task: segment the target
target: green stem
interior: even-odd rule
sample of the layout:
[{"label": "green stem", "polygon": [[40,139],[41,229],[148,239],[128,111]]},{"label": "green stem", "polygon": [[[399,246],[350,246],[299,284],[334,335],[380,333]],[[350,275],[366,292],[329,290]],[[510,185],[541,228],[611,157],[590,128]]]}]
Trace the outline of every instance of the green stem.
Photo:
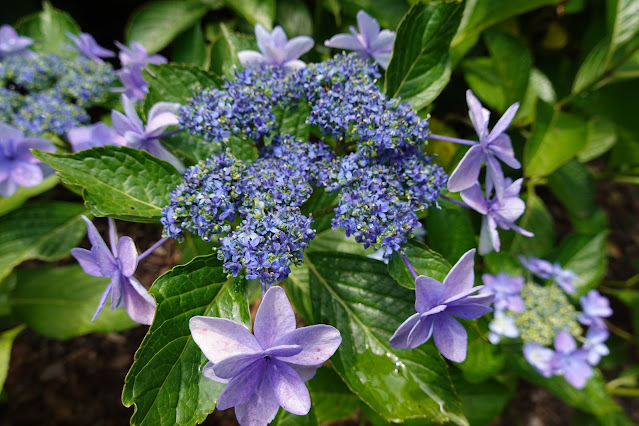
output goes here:
[{"label": "green stem", "polygon": [[639,388],[632,388],[618,387],[620,388],[609,389],[608,392],[609,394],[617,396],[634,397],[639,397]]}]

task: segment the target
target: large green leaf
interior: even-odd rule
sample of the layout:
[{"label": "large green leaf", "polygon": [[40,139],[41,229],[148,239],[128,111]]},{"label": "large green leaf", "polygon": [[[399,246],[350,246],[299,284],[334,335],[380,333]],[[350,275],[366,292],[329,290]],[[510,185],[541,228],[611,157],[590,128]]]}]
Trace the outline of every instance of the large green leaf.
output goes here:
[{"label": "large green leaf", "polygon": [[586,293],[591,289],[595,288],[601,281],[605,275],[608,263],[606,252],[606,244],[608,231],[604,231],[594,235],[587,235],[571,234],[562,241],[556,259],[564,268],[572,271],[579,276],[574,280],[575,290],[574,296],[578,297]]},{"label": "large green leaf", "polygon": [[313,19],[305,2],[301,0],[278,0],[276,6],[276,19],[282,26],[289,38],[301,35],[313,35]]},{"label": "large green leaf", "polygon": [[9,297],[9,304],[14,315],[42,335],[57,339],[67,339],[77,336],[94,332],[109,332],[126,330],[138,325],[129,318],[125,309],[104,309],[95,321],[91,321],[103,293],[111,278],[96,277],[86,274],[79,265],[60,267],[46,267],[18,270],[17,285]]},{"label": "large green leaf", "polygon": [[536,234],[532,237],[527,237],[515,232],[509,252],[515,256],[520,254],[531,255],[542,257],[549,253],[553,248],[555,244],[555,237],[554,222],[552,216],[541,199],[533,193],[528,193],[526,204],[526,209],[518,223],[519,226]]},{"label": "large green leaf", "polygon": [[[451,264],[442,256],[425,245],[413,240],[408,242],[405,254],[409,260],[412,266],[418,274],[427,276],[442,282],[451,268]],[[415,279],[411,273],[400,255],[394,255],[390,260],[388,267],[389,274],[393,278],[402,286],[409,289],[414,289],[415,285]],[[452,259],[456,262],[460,257]]]},{"label": "large green leaf", "polygon": [[189,64],[208,69],[210,57],[210,50],[205,41],[201,22],[197,21],[191,27],[177,37],[173,43],[172,50],[171,61],[178,63]]},{"label": "large green leaf", "polygon": [[580,162],[587,162],[600,156],[613,147],[617,140],[618,136],[615,124],[611,120],[598,116],[591,119],[588,123],[588,136],[586,144],[582,150],[576,155]]},{"label": "large green leaf", "polygon": [[235,69],[241,65],[238,58],[238,52],[244,50],[257,50],[257,45],[255,39],[244,35],[233,32],[222,22],[215,28],[219,31],[219,36],[212,46],[211,51],[211,55],[210,70],[219,75],[223,75],[232,79]]},{"label": "large green leaf", "polygon": [[509,400],[514,396],[514,391],[509,389],[502,384],[494,380],[487,380],[480,383],[469,383],[458,373],[454,371],[451,374],[462,401],[462,408],[471,425],[476,426],[491,425],[504,409]]},{"label": "large green leaf", "polygon": [[635,0],[613,0],[606,3],[607,5],[609,31],[611,35],[611,40],[613,49],[618,47],[629,41],[639,33],[639,1]]},{"label": "large green leaf", "polygon": [[447,370],[446,363],[440,355],[432,342],[410,350],[397,350],[390,346],[389,339],[399,325],[414,312],[414,293],[400,286],[389,276],[383,263],[359,256],[331,253],[309,253],[305,261],[310,270],[311,292],[315,322],[331,324],[340,330],[343,341],[331,361],[337,372],[351,390],[387,420],[398,421],[413,418],[427,418],[441,422],[450,421],[460,424],[467,424],[461,412],[460,404]]},{"label": "large green leaf", "polygon": [[588,217],[593,213],[595,208],[594,197],[594,180],[590,173],[583,164],[576,160],[571,160],[559,168],[552,174],[548,176],[548,183],[549,187],[558,200],[566,209],[570,214],[582,219]]},{"label": "large green leaf", "polygon": [[233,9],[252,25],[260,24],[270,31],[273,25],[273,21],[275,16],[275,0],[244,0],[240,1],[234,0],[224,0],[227,6]]},{"label": "large green leaf", "polygon": [[14,210],[22,205],[30,198],[45,192],[54,187],[59,183],[59,179],[54,174],[44,179],[42,183],[34,187],[19,187],[15,193],[9,197],[0,197],[0,216]]},{"label": "large green leaf", "polygon": [[[287,411],[280,407],[278,413],[274,419],[269,425],[274,426],[318,426],[318,420],[316,414],[314,405],[313,404],[310,410],[307,414],[302,416],[293,414]],[[311,400],[312,404],[314,400]]]},{"label": "large green leaf", "polygon": [[176,102],[182,104],[186,104],[188,100],[192,97],[194,93],[207,88],[217,88],[221,86],[222,82],[221,78],[210,72],[193,65],[177,64],[149,65],[149,71],[145,73],[145,78],[149,85],[149,91],[145,98],[144,105],[144,109],[147,113],[154,104],[158,102]]},{"label": "large green leaf", "polygon": [[76,34],[80,33],[80,28],[70,15],[53,7],[49,1],[43,1],[43,11],[38,13],[28,16],[19,21],[15,26],[16,31],[20,34],[32,38],[34,41],[33,49],[40,52],[47,53],[54,53],[62,55],[71,55],[73,51],[65,48],[64,46],[72,44],[65,32],[70,32]]},{"label": "large green leaf", "polygon": [[4,279],[15,266],[28,259],[37,259],[49,261],[58,260],[68,255],[69,251],[80,242],[86,231],[86,226],[79,215],[87,213],[85,208],[79,204],[59,202],[40,202],[26,205],[2,217],[0,224],[0,282]]},{"label": "large green leaf", "polygon": [[588,131],[588,126],[586,122],[578,117],[555,109],[541,100],[537,105],[536,122],[531,135],[525,146],[524,157],[524,172],[526,176],[547,176],[582,150],[586,143]]},{"label": "large green leaf", "polygon": [[209,8],[201,2],[193,0],[182,1],[156,0],[145,4],[135,11],[129,22],[125,34],[125,38],[128,43],[135,41],[143,44],[150,53],[160,51],[169,44],[176,36],[190,27],[203,16]]},{"label": "large green leaf", "polygon": [[36,157],[56,169],[61,179],[71,185],[82,188],[82,194],[90,211],[97,216],[108,216],[120,219],[138,222],[159,222],[162,208],[168,204],[170,191],[182,181],[181,175],[171,164],[150,155],[146,152],[125,147],[105,146],[82,151],[74,154],[54,154],[38,151],[34,153]]},{"label": "large green leaf", "polygon": [[321,367],[311,381],[308,383],[315,412],[320,423],[336,421],[351,416],[360,404],[359,398],[352,393],[333,369],[325,367]]},{"label": "large green leaf", "polygon": [[435,99],[449,81],[450,77],[449,45],[461,18],[461,7],[459,3],[435,1],[427,4],[419,3],[413,5],[398,27],[392,57],[386,75],[385,92],[391,97],[400,97],[407,102],[416,110],[422,109]]},{"label": "large green leaf", "polygon": [[345,15],[348,15],[353,18],[352,21],[356,21],[354,18],[359,10],[364,10],[376,19],[380,24],[382,28],[386,28],[391,30],[395,30],[403,17],[408,10],[408,3],[413,3],[413,1],[397,0],[340,0],[335,2],[338,6],[342,8]]},{"label": "large green leaf", "polygon": [[608,36],[594,46],[584,60],[577,73],[573,82],[572,93],[579,93],[589,88],[601,78],[605,73],[609,64],[611,52],[611,41]]},{"label": "large green leaf", "polygon": [[426,218],[425,224],[427,241],[430,247],[435,251],[442,254],[448,261],[453,263],[461,257],[467,251],[476,246],[473,228],[467,210],[461,208],[444,202],[445,206],[440,209],[430,209]]},{"label": "large green leaf", "polygon": [[250,328],[250,318],[245,281],[235,278],[229,279],[216,255],[195,258],[188,264],[176,267],[157,279],[150,290],[157,302],[155,318],[147,335],[136,353],[134,363],[126,377],[122,398],[125,407],[135,404],[136,408],[130,424],[141,425],[194,425],[203,421],[214,408],[218,397],[224,386],[202,376],[201,369],[207,360],[191,336],[188,324],[191,317],[198,315],[221,317],[240,322]]},{"label": "large green leaf", "polygon": [[6,380],[9,368],[11,356],[11,351],[15,337],[25,328],[25,325],[20,325],[5,331],[0,334],[0,389],[1,391]]}]

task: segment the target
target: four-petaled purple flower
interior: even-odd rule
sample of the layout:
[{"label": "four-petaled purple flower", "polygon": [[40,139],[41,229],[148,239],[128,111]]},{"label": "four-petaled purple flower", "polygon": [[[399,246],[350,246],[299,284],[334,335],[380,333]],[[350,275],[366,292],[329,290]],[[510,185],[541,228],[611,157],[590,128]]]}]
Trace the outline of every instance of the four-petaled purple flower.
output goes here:
[{"label": "four-petaled purple flower", "polygon": [[432,335],[437,347],[443,356],[452,361],[461,362],[465,360],[467,347],[467,333],[464,328],[453,316],[466,319],[472,319],[477,318],[493,310],[489,306],[495,296],[491,294],[470,296],[484,286],[473,287],[474,281],[474,260],[475,248],[464,254],[451,270],[442,283],[432,278],[421,275],[415,279],[415,289],[416,295],[415,308],[417,312],[401,324],[391,338],[389,343],[394,347],[400,349],[415,348],[426,342]]},{"label": "four-petaled purple flower", "polygon": [[583,345],[583,349],[588,352],[587,359],[589,364],[593,366],[597,365],[603,356],[610,354],[609,348],[605,344],[609,336],[608,328],[590,327],[587,332],[586,336],[586,340]]},{"label": "four-petaled purple flower", "polygon": [[19,186],[26,187],[32,187],[38,185],[42,182],[44,176],[42,167],[45,166],[31,154],[30,149],[34,148],[49,152],[53,152],[55,148],[52,142],[41,138],[33,138],[29,137],[25,138],[22,131],[6,124],[0,122],[0,195],[7,197],[13,195]]},{"label": "four-petaled purple flower", "polygon": [[114,57],[116,53],[99,45],[94,38],[94,37],[87,33],[80,33],[79,37],[67,31],[66,35],[72,41],[79,52],[86,57],[97,62],[103,62],[102,58]]},{"label": "four-petaled purple flower", "polygon": [[521,290],[524,284],[524,277],[512,277],[502,271],[496,275],[483,274],[482,279],[484,287],[479,294],[491,293],[495,295],[494,303],[493,304],[496,311],[502,311],[506,309],[515,312],[521,312],[525,307],[524,302],[521,296]]},{"label": "four-petaled purple flower", "polygon": [[293,414],[302,415],[309,413],[311,403],[309,393],[304,383],[312,378],[316,371],[337,349],[341,342],[339,330],[327,325],[315,325],[296,329],[295,315],[283,289],[274,285],[266,292],[256,315],[253,335],[243,325],[227,319],[198,316],[191,318],[189,325],[194,340],[209,360],[202,372],[209,379],[226,384],[217,401],[217,408],[223,410],[234,406],[237,419],[241,425],[267,425],[275,416],[280,406]]},{"label": "four-petaled purple flower", "polygon": [[162,64],[167,62],[167,58],[159,54],[148,55],[146,48],[141,43],[133,41],[130,45],[130,48],[122,43],[115,41],[116,45],[120,50],[118,57],[123,67],[133,67],[131,66],[145,67],[149,64]]},{"label": "four-petaled purple flower", "polygon": [[72,249],[71,253],[77,260],[87,274],[100,277],[112,277],[110,282],[102,296],[92,320],[95,320],[105,305],[109,296],[111,296],[111,310],[124,306],[129,316],[137,323],[150,325],[153,319],[155,311],[155,302],[153,298],[137,279],[132,276],[137,268],[138,256],[134,242],[130,237],[124,236],[118,240],[113,220],[109,217],[109,236],[111,247],[110,250],[93,224],[88,218],[82,216],[88,228],[88,236],[92,245],[91,250],[76,248]]},{"label": "four-petaled purple flower", "polygon": [[552,279],[565,291],[570,294],[574,292],[574,286],[573,281],[578,277],[573,271],[562,269],[561,265],[557,262],[553,264],[545,260],[530,256],[527,260],[524,256],[520,256],[520,260],[524,267],[534,274],[543,279]]},{"label": "four-petaled purple flower", "polygon": [[574,338],[568,332],[561,330],[554,339],[555,352],[552,359],[551,364],[554,374],[564,376],[567,382],[577,389],[581,389],[585,386],[587,381],[593,374],[592,368],[588,362],[588,351],[582,349],[578,349]]},{"label": "four-petaled purple flower", "polygon": [[[534,235],[530,232],[514,224],[514,221],[518,219],[523,213],[525,209],[525,203],[518,197],[523,179],[520,178],[505,188],[502,198],[495,196],[491,199],[486,199],[478,183],[476,183],[471,187],[461,192],[461,196],[465,203],[478,212],[484,215],[480,233],[479,252],[482,256],[494,250],[498,252],[500,249],[500,241],[497,227],[507,230],[511,229],[525,236],[530,237]],[[486,190],[487,195],[492,192],[492,185],[487,181]]]},{"label": "four-petaled purple flower", "polygon": [[312,48],[314,44],[313,39],[307,36],[301,36],[295,37],[289,40],[284,31],[280,26],[276,26],[270,34],[261,24],[256,24],[255,29],[255,33],[258,47],[261,53],[249,50],[245,50],[238,52],[238,57],[243,67],[248,68],[256,67],[266,64],[283,67],[289,70],[304,68],[306,64],[298,58]]},{"label": "four-petaled purple flower", "polygon": [[20,55],[29,54],[27,47],[34,43],[31,38],[23,36],[19,36],[13,27],[7,24],[0,26],[0,59],[13,55]]},{"label": "four-petaled purple flower", "polygon": [[72,147],[74,152],[101,146],[110,145],[114,145],[121,146],[126,145],[127,141],[112,128],[101,121],[90,126],[74,127],[67,132],[67,137]]},{"label": "four-petaled purple flower", "polygon": [[614,313],[610,307],[609,300],[600,294],[597,290],[594,289],[589,291],[586,295],[580,298],[580,301],[583,312],[579,315],[578,319],[582,324],[599,329],[605,329],[606,326],[602,318],[609,317]]},{"label": "four-petaled purple flower", "polygon": [[325,46],[333,48],[352,50],[357,51],[363,58],[372,57],[382,68],[386,69],[389,64],[395,38],[395,33],[389,30],[380,30],[378,22],[361,9],[357,14],[357,18],[359,33],[351,25],[350,30],[352,34],[339,34],[334,36],[329,40],[325,41]]},{"label": "four-petaled purple flower", "polygon": [[127,141],[127,146],[138,149],[144,150],[157,157],[170,163],[182,173],[185,169],[181,161],[162,146],[158,139],[165,136],[163,134],[167,127],[178,124],[177,113],[181,105],[176,103],[162,102],[157,103],[149,110],[147,126],[145,126],[137,113],[133,104],[126,95],[122,95],[122,103],[124,107],[125,115],[116,110],[112,110],[112,120],[115,131]]},{"label": "four-petaled purple flower", "polygon": [[523,353],[526,360],[544,377],[551,377],[553,374],[552,362],[554,355],[554,351],[538,343],[529,343],[531,342],[523,344]]},{"label": "four-petaled purple flower", "polygon": [[490,112],[482,106],[478,100],[469,89],[466,93],[470,118],[479,138],[479,142],[473,142],[473,146],[467,152],[451,175],[448,182],[448,189],[452,192],[459,192],[469,188],[477,183],[482,161],[487,165],[487,182],[491,181],[494,186],[498,198],[502,197],[506,185],[502,169],[497,158],[513,168],[518,169],[522,166],[515,157],[510,138],[505,132],[515,115],[519,107],[518,103],[512,104],[489,133],[488,126]]}]

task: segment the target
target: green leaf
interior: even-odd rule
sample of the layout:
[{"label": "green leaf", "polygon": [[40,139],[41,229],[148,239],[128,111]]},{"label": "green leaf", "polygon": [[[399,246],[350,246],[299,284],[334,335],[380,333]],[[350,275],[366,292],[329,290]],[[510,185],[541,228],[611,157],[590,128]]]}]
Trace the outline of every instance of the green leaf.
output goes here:
[{"label": "green leaf", "polygon": [[[414,269],[418,274],[427,276],[442,282],[452,267],[450,263],[439,254],[425,245],[413,240],[409,240],[405,253]],[[395,254],[390,260],[388,267],[389,274],[394,279],[402,286],[409,289],[415,289],[415,279],[404,262],[402,256]],[[460,258],[455,258],[455,262]]]},{"label": "green leaf", "polygon": [[585,294],[591,289],[597,287],[605,275],[608,263],[606,252],[606,244],[608,233],[607,230],[594,235],[587,235],[571,234],[562,241],[555,259],[561,264],[563,269],[567,269],[572,271],[579,276],[574,280],[575,290],[574,296],[578,297]]},{"label": "green leaf", "polygon": [[579,93],[589,88],[599,80],[605,73],[609,64],[611,50],[611,42],[610,38],[606,37],[594,46],[585,59],[578,71],[573,82],[572,93],[575,94]]},{"label": "green leaf", "polygon": [[258,23],[265,27],[269,32],[272,28],[275,15],[275,0],[244,0],[240,1],[232,0],[226,0],[225,2],[227,6],[234,10],[253,26]]},{"label": "green leaf", "polygon": [[426,4],[418,3],[412,6],[399,25],[390,64],[386,73],[385,92],[391,97],[400,97],[407,102],[416,110],[422,109],[434,100],[443,89],[450,79],[449,45],[461,18],[461,7],[459,3],[443,2],[438,1]]},{"label": "green leaf", "polygon": [[15,26],[16,31],[21,35],[30,37],[34,40],[33,49],[39,52],[46,53],[53,53],[65,56],[73,55],[72,50],[65,49],[65,45],[72,44],[65,32],[70,32],[74,34],[79,34],[81,30],[78,24],[73,20],[69,14],[53,7],[50,2],[44,1],[42,11],[24,18],[19,21]]},{"label": "green leaf", "polygon": [[71,185],[81,187],[83,196],[90,211],[97,216],[108,216],[119,219],[138,222],[159,222],[162,208],[168,204],[170,191],[182,181],[182,176],[172,165],[143,151],[125,147],[105,146],[82,151],[75,154],[52,154],[40,151],[33,152],[36,157],[56,169],[61,179]]},{"label": "green leaf", "polygon": [[337,204],[338,192],[336,191],[327,193],[323,187],[314,187],[313,192],[308,200],[303,205],[301,208],[302,213],[307,216],[312,215],[313,219],[312,228],[319,234],[332,229],[332,224],[331,222],[334,216],[334,209]]},{"label": "green leaf", "polygon": [[467,353],[467,357],[464,362],[457,365],[463,373],[463,378],[470,383],[479,383],[497,375],[501,371],[505,364],[505,358],[499,347],[483,340],[476,332],[472,331],[469,334]]},{"label": "green leaf", "polygon": [[181,1],[159,0],[144,4],[132,14],[125,33],[125,38],[128,44],[135,41],[144,45],[149,53],[153,53],[163,49],[181,33],[190,27],[201,18],[209,10],[207,6],[198,1]]},{"label": "green leaf", "polygon": [[532,66],[532,57],[527,46],[522,40],[504,32],[494,29],[485,32],[485,41],[491,56],[494,69],[500,81],[500,85],[503,89],[505,96],[505,104],[499,109],[502,113],[511,105],[517,102],[522,102],[529,82]]},{"label": "green leaf", "polygon": [[310,127],[305,123],[310,113],[310,108],[306,102],[300,104],[297,110],[293,112],[285,111],[279,111],[275,109],[274,113],[277,123],[279,124],[280,134],[289,134],[299,141],[309,141]]},{"label": "green leaf", "polygon": [[171,61],[179,63],[190,64],[207,69],[209,61],[208,49],[205,41],[200,21],[196,21],[191,27],[177,37],[173,43],[172,50]]},{"label": "green leaf", "polygon": [[548,177],[548,184],[550,189],[558,200],[566,209],[570,214],[582,219],[592,215],[595,209],[594,196],[594,181],[591,175],[584,165],[576,160],[571,160],[563,165]]},{"label": "green leaf", "polygon": [[501,85],[501,79],[497,72],[495,72],[493,61],[490,57],[473,57],[464,60],[461,64],[464,74],[464,78],[472,91],[484,104],[500,111],[505,111],[504,107],[507,103],[505,90]]},{"label": "green leaf", "polygon": [[245,281],[237,278],[228,278],[215,254],[204,257],[198,257],[186,265],[177,266],[157,279],[149,292],[156,298],[157,306],[154,322],[135,355],[135,361],[126,377],[122,400],[126,407],[135,404],[136,408],[130,424],[141,425],[194,425],[203,421],[214,408],[218,397],[224,385],[205,378],[200,371],[207,360],[191,336],[188,324],[190,317],[202,315],[226,318],[240,322],[250,328],[250,318]]},{"label": "green leaf", "polygon": [[87,214],[86,209],[81,205],[73,203],[55,202],[41,202],[26,205],[2,217],[0,224],[0,281],[6,277],[14,267],[26,260],[35,259],[50,261],[58,260],[68,255],[69,251],[78,244],[86,233],[86,226],[79,215]]},{"label": "green leaf", "polygon": [[310,276],[311,292],[315,322],[331,324],[341,331],[343,341],[331,360],[334,368],[350,389],[384,418],[397,422],[412,418],[426,418],[441,422],[450,421],[460,424],[466,424],[445,363],[432,342],[411,350],[397,350],[390,346],[389,339],[401,323],[414,312],[414,293],[397,285],[387,272],[386,265],[378,261],[357,256],[331,253],[308,253],[306,262],[311,272]]},{"label": "green leaf", "polygon": [[17,336],[25,327],[25,325],[20,325],[5,331],[0,334],[0,390],[2,390],[7,377],[10,363],[12,346],[14,340]]},{"label": "green leaf", "polygon": [[238,57],[238,52],[244,50],[257,50],[257,45],[255,39],[244,35],[232,32],[224,23],[220,23],[218,28],[220,33],[219,37],[213,44],[211,50],[211,57],[210,70],[219,75],[223,75],[230,78],[234,77],[234,69],[241,66]]},{"label": "green leaf", "polygon": [[278,0],[276,4],[276,20],[281,23],[282,26],[289,38],[301,35],[313,35],[313,20],[308,8],[304,2],[300,0]]},{"label": "green leaf", "polygon": [[54,187],[58,184],[59,180],[55,175],[51,175],[43,180],[42,184],[32,187],[19,187],[17,191],[10,197],[0,197],[0,216],[14,210],[22,205],[30,198],[52,189]]},{"label": "green leaf", "polygon": [[278,413],[274,419],[269,425],[276,426],[318,426],[318,421],[315,410],[315,407],[312,405],[310,410],[307,414],[302,416],[293,414],[287,411],[280,407]]},{"label": "green leaf", "polygon": [[612,148],[617,141],[617,132],[616,127],[612,121],[602,117],[593,117],[588,123],[588,136],[585,147],[576,155],[580,162],[588,162],[600,156]]},{"label": "green leaf", "polygon": [[14,315],[40,334],[54,339],[67,339],[89,333],[122,331],[139,325],[130,319],[125,309],[104,309],[95,321],[91,321],[102,295],[109,283],[110,278],[94,277],[85,273],[79,265],[46,267],[18,270],[17,278],[18,284],[9,297],[9,303]]},{"label": "green leaf", "polygon": [[613,0],[607,2],[608,22],[609,29],[608,30],[611,35],[611,43],[612,49],[616,49],[620,46],[630,41],[639,33],[639,1],[635,0]]},{"label": "green leaf", "polygon": [[144,105],[144,109],[147,113],[154,104],[158,102],[176,102],[182,104],[186,104],[188,100],[192,97],[194,93],[210,88],[219,88],[222,84],[222,79],[214,74],[210,72],[193,65],[177,64],[170,63],[157,65],[149,64],[150,71],[145,71],[145,79],[149,84],[149,91],[145,98]]},{"label": "green leaf", "polygon": [[352,237],[346,237],[344,230],[340,228],[336,229],[330,229],[320,232],[316,236],[316,238],[311,241],[306,251],[308,253],[313,252],[330,251],[353,254],[364,256],[372,254],[376,251],[371,248],[365,249],[363,244],[359,243]]},{"label": "green leaf", "polygon": [[291,267],[291,271],[286,280],[286,290],[290,301],[296,312],[301,316],[305,323],[312,323],[313,313],[312,303],[310,294],[309,273],[308,267],[304,264],[295,267]]},{"label": "green leaf", "polygon": [[[523,356],[519,345],[504,345],[504,349],[507,356],[507,364],[509,369],[523,378],[544,387],[569,404],[594,415],[598,417],[602,424],[633,424],[623,414],[620,406],[616,404],[606,390],[606,383],[601,374],[596,369],[594,376],[589,379],[584,389],[576,389],[561,376],[546,378],[539,374],[528,362]],[[606,418],[626,419],[623,423],[609,423]]]},{"label": "green leaf", "polygon": [[453,371],[452,376],[461,399],[462,403],[462,408],[471,425],[476,426],[480,426],[492,424],[499,414],[502,413],[510,399],[514,396],[514,392],[510,390],[500,383],[493,380],[487,380],[479,384],[469,383]]},{"label": "green leaf", "polygon": [[515,276],[524,274],[524,269],[518,257],[517,257],[520,253],[514,255],[504,252],[493,252],[489,253],[483,257],[484,263],[488,271],[492,274],[497,274],[500,272],[505,272],[511,276]]},{"label": "green leaf", "polygon": [[509,252],[514,255],[522,254],[542,257],[549,253],[555,246],[555,237],[554,222],[552,216],[541,199],[533,193],[528,193],[528,197],[526,201],[526,209],[517,225],[536,234],[532,237],[527,237],[517,233],[514,234],[513,240]]},{"label": "green leaf", "polygon": [[411,3],[411,1],[399,0],[339,0],[337,6],[342,8],[345,15],[354,18],[359,10],[364,10],[377,20],[382,28],[394,30],[408,11],[408,7],[407,3]]},{"label": "green leaf", "polygon": [[428,245],[435,251],[442,254],[444,258],[450,262],[454,262],[460,258],[465,252],[476,246],[473,228],[467,210],[457,206],[453,207],[447,205],[440,209],[430,209],[425,223],[426,230],[426,237]]},{"label": "green leaf", "polygon": [[352,415],[359,405],[360,401],[358,397],[352,393],[333,369],[325,367],[321,367],[313,378],[308,383],[315,412],[320,423],[331,422],[343,419]]},{"label": "green leaf", "polygon": [[527,177],[538,176],[547,176],[569,160],[584,148],[586,142],[588,130],[587,123],[578,117],[561,111],[554,110],[553,107],[543,102],[538,102],[537,106],[536,121],[532,134],[526,144],[524,152],[524,172]]}]

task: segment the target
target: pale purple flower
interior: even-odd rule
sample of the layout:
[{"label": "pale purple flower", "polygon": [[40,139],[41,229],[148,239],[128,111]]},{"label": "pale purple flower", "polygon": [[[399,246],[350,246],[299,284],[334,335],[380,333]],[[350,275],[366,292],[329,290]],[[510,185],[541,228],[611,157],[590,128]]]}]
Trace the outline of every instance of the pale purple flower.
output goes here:
[{"label": "pale purple flower", "polygon": [[[518,197],[523,179],[520,178],[514,182],[505,187],[502,198],[495,196],[490,199],[486,199],[479,185],[476,183],[468,189],[461,192],[461,196],[465,203],[478,212],[484,215],[480,233],[479,252],[482,256],[494,250],[498,252],[500,249],[500,241],[497,227],[507,230],[511,229],[525,236],[530,237],[534,235],[530,232],[514,224],[514,223],[523,213],[525,209],[525,203]],[[486,189],[487,195],[493,191],[489,181],[487,182]]]},{"label": "pale purple flower", "polygon": [[544,377],[551,377],[553,374],[552,362],[555,352],[551,349],[537,343],[525,343],[523,346],[523,353],[526,360]]},{"label": "pale purple flower", "polygon": [[79,52],[86,57],[97,62],[103,62],[102,58],[114,57],[116,53],[99,45],[94,38],[94,37],[87,33],[80,33],[79,37],[67,31],[66,35],[74,44],[78,52]]},{"label": "pale purple flower", "polygon": [[91,250],[76,248],[72,249],[71,253],[76,259],[87,274],[100,277],[112,277],[110,282],[102,296],[92,320],[95,320],[104,307],[110,295],[111,298],[111,309],[125,307],[129,316],[136,322],[148,325],[152,322],[155,311],[155,302],[153,298],[137,279],[132,276],[136,270],[139,258],[133,240],[126,235],[118,240],[113,220],[109,217],[109,233],[111,249],[110,250],[89,218],[82,216],[87,226],[89,239],[92,245]]},{"label": "pale purple flower", "polygon": [[563,375],[567,382],[577,389],[581,389],[585,386],[587,381],[593,374],[592,368],[588,362],[588,351],[581,349],[577,349],[577,345],[574,338],[567,331],[560,331],[554,339],[555,352],[551,364],[554,374],[559,375]]},{"label": "pale purple flower", "polygon": [[25,138],[23,132],[18,129],[0,122],[0,195],[7,197],[12,195],[16,191],[18,187],[31,187],[39,185],[42,181],[44,177],[44,172],[43,168],[46,166],[33,156],[30,150],[32,148],[50,152],[55,150],[53,143],[45,139],[29,137]]},{"label": "pale purple flower", "polygon": [[74,152],[107,145],[112,145],[121,146],[126,145],[127,141],[112,128],[102,122],[99,122],[89,126],[74,127],[67,132],[67,137],[72,147]]},{"label": "pale purple flower", "polygon": [[496,275],[486,274],[481,275],[484,287],[479,294],[493,293],[495,297],[493,305],[496,311],[502,311],[506,309],[515,312],[521,312],[525,307],[524,302],[521,296],[521,290],[524,284],[524,277],[512,277],[502,271]]},{"label": "pale purple flower", "polygon": [[400,349],[414,348],[420,346],[433,336],[436,345],[443,356],[452,361],[461,362],[465,360],[467,347],[467,334],[464,328],[453,316],[466,319],[472,319],[477,318],[493,310],[489,306],[495,296],[491,294],[470,296],[484,286],[473,287],[474,281],[474,259],[475,249],[471,249],[463,255],[453,267],[442,283],[432,278],[421,275],[416,277],[415,284],[416,295],[415,308],[417,312],[402,323],[390,339],[391,346]]},{"label": "pale purple flower", "polygon": [[267,425],[275,416],[280,406],[293,414],[306,415],[310,409],[311,404],[309,392],[304,383],[312,378],[316,371],[337,349],[341,342],[339,330],[327,325],[315,325],[296,329],[296,319],[292,308],[283,289],[274,285],[266,292],[256,314],[254,326],[254,335],[241,324],[227,319],[198,316],[191,318],[189,325],[194,340],[209,360],[202,372],[209,379],[226,384],[217,401],[217,408],[222,410],[234,407],[239,424],[256,426]]},{"label": "pale purple flower", "polygon": [[515,338],[519,336],[519,331],[512,316],[506,314],[502,311],[496,310],[494,315],[494,319],[489,323],[489,334],[488,338],[491,343],[496,344],[500,342],[502,336],[511,338]]},{"label": "pale purple flower", "polygon": [[13,55],[23,55],[32,53],[26,48],[34,43],[31,38],[23,36],[19,36],[13,27],[7,24],[0,26],[0,59]]},{"label": "pale purple flower", "polygon": [[609,332],[607,328],[601,328],[592,326],[588,330],[586,336],[586,341],[584,342],[583,349],[588,352],[587,359],[588,363],[593,366],[597,365],[603,356],[610,354],[609,348],[605,344],[609,336]]},{"label": "pale purple flower", "polygon": [[165,148],[161,144],[158,139],[165,136],[164,132],[169,126],[178,124],[177,113],[181,105],[177,103],[160,102],[153,105],[149,111],[146,127],[137,113],[133,104],[126,95],[122,95],[122,102],[125,114],[115,110],[112,111],[112,120],[115,131],[125,139],[129,147],[144,150],[157,157],[170,163],[177,169],[182,172],[185,170],[184,166],[179,159],[178,159]]},{"label": "pale purple flower", "polygon": [[142,72],[142,67],[138,66],[134,66],[132,67],[119,69],[115,72],[122,82],[123,88],[117,88],[112,90],[116,92],[121,92],[130,99],[135,100],[135,101],[144,99],[148,90],[148,83],[144,80]]},{"label": "pale purple flower", "polygon": [[573,282],[578,276],[572,271],[563,269],[559,263],[555,262],[554,264],[542,259],[530,256],[527,260],[524,256],[520,256],[520,260],[524,267],[537,276],[543,279],[552,279],[565,291],[570,294],[574,292],[574,286]]},{"label": "pale purple flower", "polygon": [[466,94],[470,118],[479,138],[479,142],[471,141],[473,145],[467,152],[449,178],[448,183],[448,189],[452,192],[459,192],[469,188],[477,183],[482,162],[486,164],[487,170],[487,182],[491,181],[494,186],[498,198],[502,197],[506,185],[502,169],[498,159],[513,168],[518,169],[522,166],[514,156],[514,152],[510,138],[505,132],[515,115],[519,107],[518,103],[512,104],[489,133],[488,128],[490,112],[482,106],[478,100],[469,89]]},{"label": "pale purple flower", "polygon": [[329,40],[325,41],[325,46],[333,48],[352,50],[357,51],[363,58],[372,57],[382,68],[386,69],[389,64],[395,38],[395,33],[389,30],[380,30],[378,22],[361,9],[357,14],[357,19],[359,32],[357,32],[353,26],[349,28],[352,34],[339,34],[334,36]]},{"label": "pale purple flower", "polygon": [[163,64],[168,62],[167,58],[159,54],[148,55],[146,48],[141,43],[133,41],[129,47],[122,43],[115,41],[116,46],[120,49],[118,56],[123,67],[145,67],[149,64]]},{"label": "pale purple flower", "polygon": [[298,58],[312,48],[314,44],[313,39],[307,36],[301,36],[295,37],[289,40],[284,31],[280,26],[276,26],[270,34],[261,24],[256,24],[255,29],[256,40],[260,52],[245,50],[238,52],[238,57],[242,65],[246,68],[257,67],[261,65],[266,64],[283,67],[289,70],[294,70],[303,68],[307,65]]},{"label": "pale purple flower", "polygon": [[600,294],[597,290],[594,289],[589,291],[586,295],[580,298],[581,308],[582,306],[582,314],[579,315],[578,319],[582,324],[601,329],[605,329],[606,326],[602,318],[606,317],[610,317],[613,313],[608,299]]}]

